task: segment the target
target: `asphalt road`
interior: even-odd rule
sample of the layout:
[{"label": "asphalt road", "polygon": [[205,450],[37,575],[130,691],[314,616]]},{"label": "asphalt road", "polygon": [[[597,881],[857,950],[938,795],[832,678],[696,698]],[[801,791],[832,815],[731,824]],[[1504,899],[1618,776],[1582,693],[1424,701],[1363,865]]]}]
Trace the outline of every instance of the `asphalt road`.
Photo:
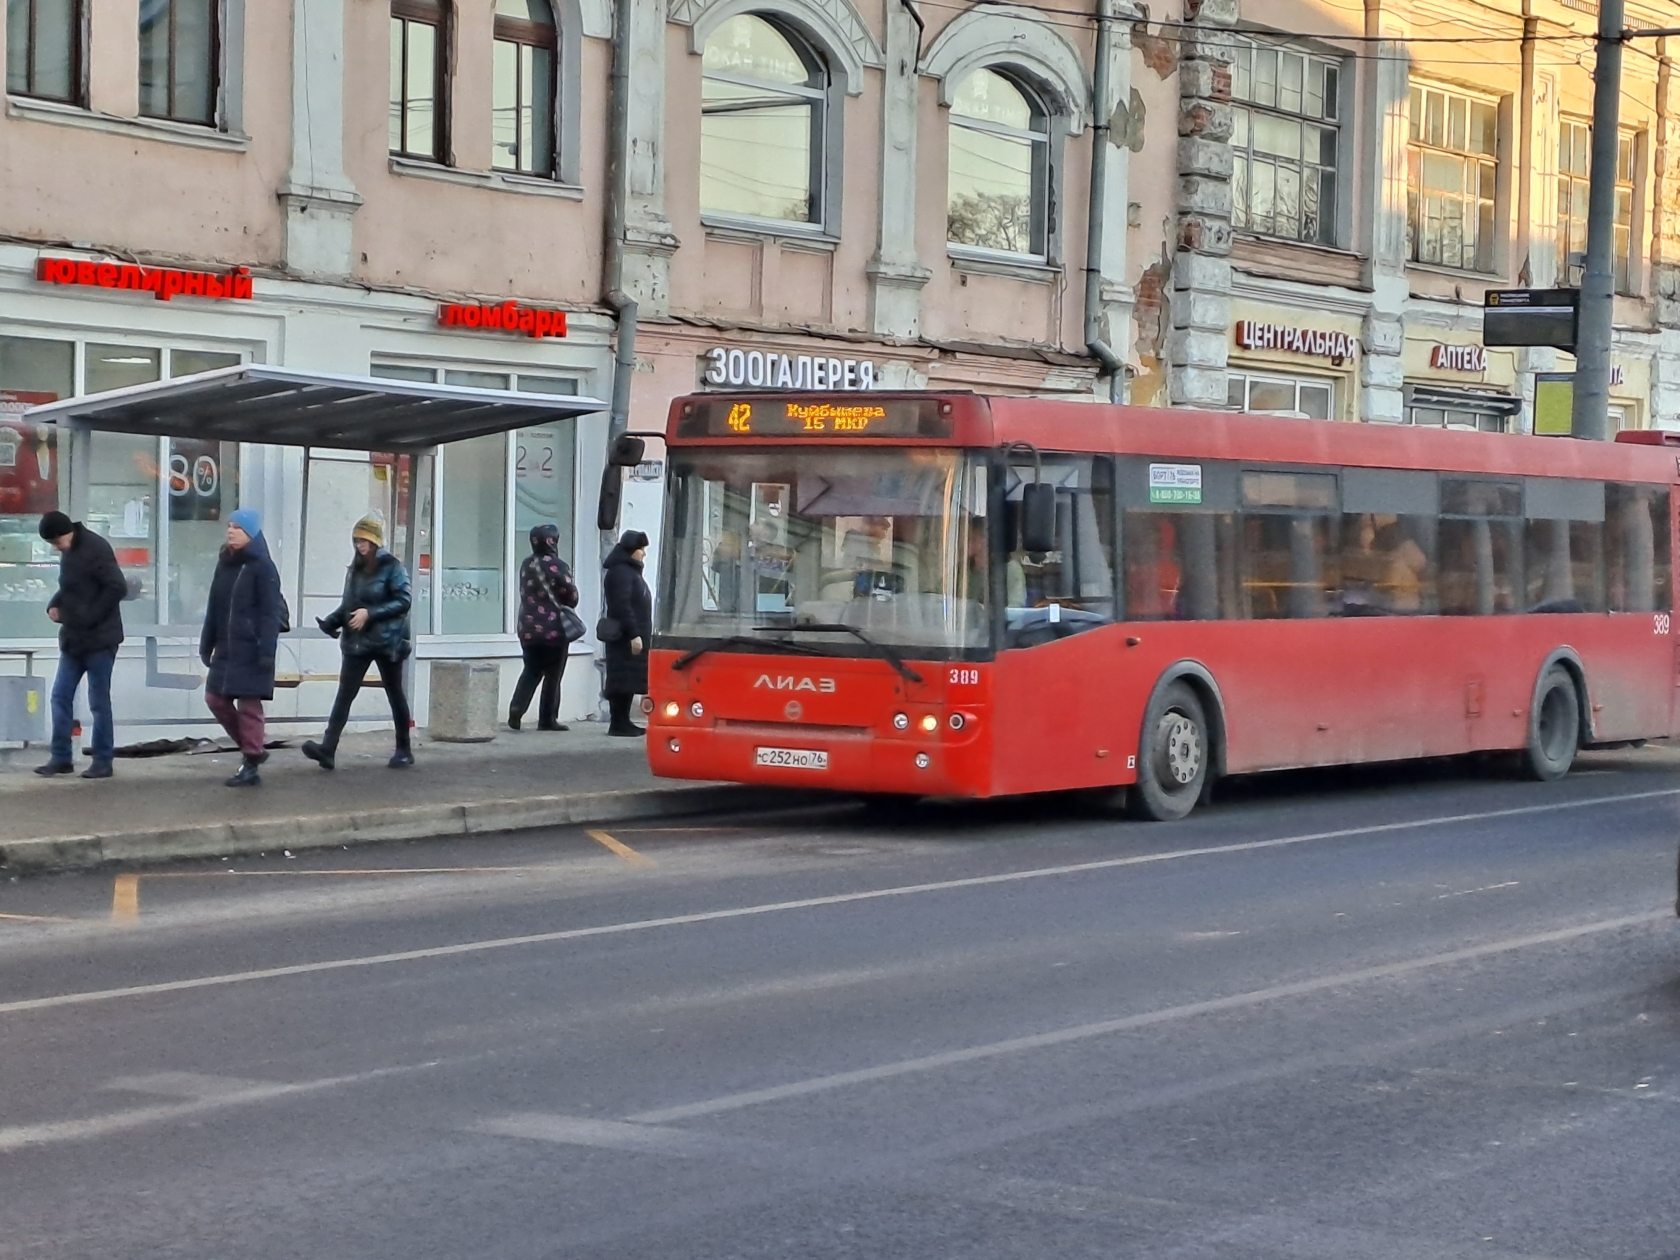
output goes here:
[{"label": "asphalt road", "polygon": [[0,882],[0,1257],[472,1260],[1166,1258],[1672,1258],[1680,1255],[1680,932],[1673,919],[1680,757],[1647,752],[1592,755],[1563,783],[1542,786],[1441,765],[1353,775],[1300,775],[1239,785],[1182,825],[1121,824],[1066,803],[927,809],[883,827],[844,807],[659,830],[567,831],[89,875]]}]

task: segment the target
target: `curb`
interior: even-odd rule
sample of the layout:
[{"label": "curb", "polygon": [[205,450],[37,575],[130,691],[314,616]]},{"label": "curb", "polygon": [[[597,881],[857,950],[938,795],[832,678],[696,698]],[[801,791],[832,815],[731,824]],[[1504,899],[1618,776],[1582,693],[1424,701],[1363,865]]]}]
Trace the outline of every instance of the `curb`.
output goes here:
[{"label": "curb", "polygon": [[808,797],[788,790],[704,784],[690,786],[522,797],[454,804],[384,808],[348,814],[332,814],[140,831],[0,841],[0,872],[39,873],[93,868],[108,863],[249,855],[289,849],[298,850],[406,840],[475,836],[530,829],[689,815],[720,810],[764,809],[803,802]]}]

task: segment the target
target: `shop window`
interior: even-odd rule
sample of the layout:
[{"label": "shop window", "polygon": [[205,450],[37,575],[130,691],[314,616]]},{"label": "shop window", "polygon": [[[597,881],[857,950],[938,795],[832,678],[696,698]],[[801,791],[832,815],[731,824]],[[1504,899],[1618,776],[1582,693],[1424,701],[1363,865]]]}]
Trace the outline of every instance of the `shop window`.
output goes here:
[{"label": "shop window", "polygon": [[374,363],[370,369],[370,375],[377,378],[399,380],[420,383],[437,383],[438,371],[434,368],[412,365]]},{"label": "shop window", "polygon": [[1410,92],[1410,143],[1408,153],[1408,256],[1415,261],[1486,273],[1493,269],[1498,133],[1498,108],[1491,102],[1433,88],[1413,86]]},{"label": "shop window", "polygon": [[46,605],[57,588],[58,555],[38,535],[39,516],[62,507],[58,427],[25,423],[21,415],[27,407],[73,394],[74,343],[28,338],[0,337],[0,638],[47,638],[56,633],[45,615]]},{"label": "shop window", "polygon": [[1228,374],[1228,405],[1248,413],[1298,416],[1303,418],[1328,419],[1334,415],[1335,383],[1331,378],[1278,376],[1236,372]]},{"label": "shop window", "polygon": [[1047,255],[1050,153],[1048,112],[1036,94],[1005,70],[985,68],[973,70],[958,86],[951,102],[949,122],[947,238],[951,244],[1041,258]]},{"label": "shop window", "polygon": [[515,540],[517,548],[524,549],[531,529],[540,524],[553,524],[559,529],[559,553],[575,571],[577,564],[574,548],[576,421],[569,419],[517,431],[515,435]]},{"label": "shop window", "polygon": [[171,379],[239,365],[243,360],[241,354],[220,352],[176,349],[170,351],[169,366],[169,375]]},{"label": "shop window", "polygon": [[510,383],[509,376],[505,373],[469,370],[445,370],[443,374],[443,383],[451,386],[495,390],[508,390]]},{"label": "shop window", "polygon": [[90,394],[154,382],[161,378],[162,351],[157,348],[111,344],[88,343],[85,348],[84,392]]},{"label": "shop window", "polygon": [[392,0],[389,34],[390,109],[388,147],[392,154],[436,162],[447,161],[447,65],[448,0]]},{"label": "shop window", "polygon": [[1611,612],[1648,612],[1670,608],[1670,525],[1669,490],[1662,486],[1612,483],[1605,487],[1604,545],[1606,606]]},{"label": "shop window", "polygon": [[[1557,282],[1560,286],[1579,287],[1584,273],[1589,192],[1591,128],[1585,121],[1563,120],[1560,126],[1558,169]],[[1635,169],[1636,135],[1624,132],[1619,137],[1614,194],[1613,241],[1613,268],[1616,293],[1629,294],[1635,292],[1632,262],[1633,211],[1635,196]]]},{"label": "shop window", "polygon": [[83,520],[86,526],[107,539],[127,580],[128,596],[122,612],[128,623],[141,625],[158,623],[157,572],[159,464],[157,438],[96,431],[89,436],[89,479]]},{"label": "shop window", "polygon": [[1451,615],[1492,615],[1519,611],[1523,569],[1523,522],[1521,518],[1521,485],[1514,483],[1443,478],[1441,485],[1440,551],[1439,555],[1441,612]]},{"label": "shop window", "polygon": [[557,377],[542,375],[521,374],[517,377],[517,387],[520,392],[546,394],[562,396],[576,396],[579,392],[579,383],[576,377]]},{"label": "shop window", "polygon": [[496,0],[493,53],[493,167],[539,177],[553,177],[555,170],[555,109],[558,50],[558,32],[549,0]]},{"label": "shop window", "polygon": [[141,115],[210,125],[214,120],[218,84],[219,38],[218,22],[219,0],[139,0],[140,69],[139,74],[140,111]]},{"label": "shop window", "polygon": [[1261,40],[1234,36],[1232,75],[1233,227],[1258,234],[1327,245],[1336,245],[1339,134],[1338,119],[1340,63]]},{"label": "shop window", "polygon": [[504,577],[506,566],[508,448],[507,437],[501,434],[449,444],[442,449],[442,516],[441,559],[438,590],[444,634],[495,634],[503,631],[505,619]]},{"label": "shop window", "polygon": [[12,94],[81,104],[83,96],[83,16],[81,0],[7,0],[7,91]]},{"label": "shop window", "polygon": [[700,156],[700,203],[702,210],[764,219],[816,224],[822,221],[825,113],[829,82],[828,68],[812,47],[789,30],[758,14],[739,14],[721,23],[706,40],[703,56]]}]

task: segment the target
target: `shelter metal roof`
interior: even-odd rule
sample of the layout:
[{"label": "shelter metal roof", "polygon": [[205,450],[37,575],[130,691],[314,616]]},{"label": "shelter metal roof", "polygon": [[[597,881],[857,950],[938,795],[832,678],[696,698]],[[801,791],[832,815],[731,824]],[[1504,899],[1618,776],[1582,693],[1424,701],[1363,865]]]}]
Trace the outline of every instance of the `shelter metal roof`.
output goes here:
[{"label": "shelter metal roof", "polygon": [[151,436],[408,453],[424,451],[438,445],[607,410],[606,402],[577,396],[537,394],[315,372],[257,364],[249,364],[38,405],[24,414],[35,423],[78,423],[97,430]]}]

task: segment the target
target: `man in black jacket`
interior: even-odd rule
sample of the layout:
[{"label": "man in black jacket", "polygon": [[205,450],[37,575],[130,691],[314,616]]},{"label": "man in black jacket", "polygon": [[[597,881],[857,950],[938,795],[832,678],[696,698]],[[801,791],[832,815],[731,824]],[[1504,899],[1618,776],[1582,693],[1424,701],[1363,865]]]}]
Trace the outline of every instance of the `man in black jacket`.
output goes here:
[{"label": "man in black jacket", "polygon": [[112,776],[114,737],[110,687],[117,650],[124,637],[119,605],[127,594],[127,583],[108,541],[55,510],[43,515],[38,532],[61,554],[59,590],[48,605],[47,616],[59,626],[60,659],[51,699],[53,725],[50,761],[35,771],[46,776],[73,772],[72,730],[74,698],[84,674],[88,681],[88,703],[93,715],[92,764],[81,776],[89,780]]}]

